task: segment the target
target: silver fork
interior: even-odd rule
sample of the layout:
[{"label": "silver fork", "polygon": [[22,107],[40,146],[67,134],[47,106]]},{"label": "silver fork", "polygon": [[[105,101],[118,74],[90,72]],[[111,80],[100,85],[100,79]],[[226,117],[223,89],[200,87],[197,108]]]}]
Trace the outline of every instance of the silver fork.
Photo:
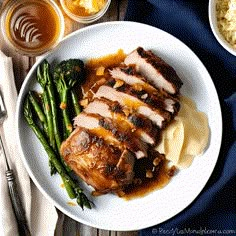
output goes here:
[{"label": "silver fork", "polygon": [[[29,230],[22,203],[19,196],[15,179],[13,171],[10,167],[6,154],[3,143],[1,135],[0,136],[0,148],[2,151],[5,159],[6,165],[6,178],[8,183],[9,193],[11,199],[12,207],[13,207],[17,222],[18,226],[19,235],[22,236],[29,236],[31,235],[30,230]],[[0,125],[2,125],[5,120],[7,116],[7,112],[5,106],[1,92],[0,93]]]}]

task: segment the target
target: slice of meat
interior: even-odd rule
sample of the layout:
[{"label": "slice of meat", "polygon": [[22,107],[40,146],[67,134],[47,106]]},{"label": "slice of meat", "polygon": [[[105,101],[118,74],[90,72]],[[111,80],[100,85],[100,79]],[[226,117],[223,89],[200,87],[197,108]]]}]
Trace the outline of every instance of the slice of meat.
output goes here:
[{"label": "slice of meat", "polygon": [[93,133],[102,138],[106,141],[108,141],[113,144],[112,145],[120,147],[123,146],[128,149],[135,154],[135,156],[139,159],[147,156],[147,145],[140,140],[132,134],[132,132],[129,126],[127,126],[123,123],[118,124],[118,123],[111,119],[107,118],[105,118],[97,114],[87,114],[83,112],[82,112],[75,118],[74,123],[77,126],[82,127],[88,129]]},{"label": "slice of meat", "polygon": [[103,140],[95,135],[91,134],[89,130],[79,127],[77,127],[66,141],[63,142],[61,148],[61,154],[67,164],[71,167],[74,172],[84,180],[87,184],[92,186],[95,190],[101,193],[114,192],[119,191],[132,182],[134,174],[133,170],[134,162],[134,157],[132,153],[126,149],[121,149],[113,146]]},{"label": "slice of meat", "polygon": [[[154,95],[153,93],[148,93],[146,90],[137,88],[138,87],[134,85],[130,85],[122,81],[114,79],[110,79],[109,81],[104,84],[116,89],[116,90],[126,94],[134,97],[137,98],[137,101],[147,105],[152,109],[156,111],[159,114],[166,120],[169,120],[171,116],[169,111],[165,110],[166,106],[164,100],[164,99],[160,93],[160,96],[156,95],[158,94]],[[120,84],[122,86],[119,86],[119,82]]]},{"label": "slice of meat", "polygon": [[146,118],[142,115],[136,113],[128,114],[130,113],[124,109],[118,102],[114,102],[104,98],[95,98],[84,110],[84,112],[89,113],[93,113],[98,114],[104,117],[110,118],[114,120],[119,123],[124,123],[130,127],[134,135],[135,135],[139,138],[144,142],[153,145],[156,143],[159,137],[159,130],[154,126],[150,120]]},{"label": "slice of meat", "polygon": [[163,128],[170,119],[171,117],[169,113],[154,108],[138,98],[139,97],[134,97],[132,93],[127,93],[131,91],[125,90],[127,91],[122,91],[122,87],[116,88],[113,87],[115,83],[108,83],[106,84],[101,86],[98,90],[94,97],[104,97],[110,100],[119,102],[119,104],[129,110],[129,114],[130,113],[136,112],[143,115],[148,118],[156,125],[160,128]]},{"label": "slice of meat", "polygon": [[88,100],[88,102],[92,101],[94,94],[96,93],[100,86],[104,84],[105,82],[106,84],[106,80],[105,78],[101,78],[101,79],[95,82],[89,90],[85,93],[84,94],[84,98]]},{"label": "slice of meat", "polygon": [[149,84],[148,82],[141,74],[137,73],[137,72],[134,65],[128,65],[130,66],[122,65],[120,67],[116,67],[111,70],[110,71],[111,76],[115,79],[120,79],[131,85],[135,85],[139,84],[143,88],[148,89],[151,91],[156,91],[156,88]]},{"label": "slice of meat", "polygon": [[112,135],[113,134],[99,125],[99,121],[98,117],[91,115],[87,115],[87,114],[83,112],[74,118],[74,126],[84,128],[90,130],[90,134],[91,133],[103,139],[108,143],[119,148],[121,148],[124,146]]},{"label": "slice of meat", "polygon": [[134,65],[137,71],[143,75],[147,80],[157,88],[162,89],[166,91],[171,94],[178,94],[179,90],[182,85],[182,81],[181,80],[176,73],[176,71],[162,59],[154,54],[150,51],[145,51],[142,47],[138,47],[138,48],[129,54],[126,58],[124,62],[127,65]]},{"label": "slice of meat", "polygon": [[143,115],[142,114],[134,113],[128,116],[129,121],[136,127],[138,133],[140,133],[141,138],[143,141],[152,145],[154,145],[159,141],[160,135],[160,129],[155,125],[154,125],[152,121]]},{"label": "slice of meat", "polygon": [[110,71],[111,76],[115,79],[119,79],[130,85],[132,85],[136,90],[140,91],[144,91],[143,95],[147,93],[149,95],[148,97],[152,99],[154,104],[161,105],[166,110],[172,113],[177,113],[179,110],[179,102],[177,98],[171,97],[168,93],[164,93],[150,84],[148,82],[145,78],[138,73],[137,72],[134,66],[125,66],[121,65],[123,66],[117,67],[115,68]]}]

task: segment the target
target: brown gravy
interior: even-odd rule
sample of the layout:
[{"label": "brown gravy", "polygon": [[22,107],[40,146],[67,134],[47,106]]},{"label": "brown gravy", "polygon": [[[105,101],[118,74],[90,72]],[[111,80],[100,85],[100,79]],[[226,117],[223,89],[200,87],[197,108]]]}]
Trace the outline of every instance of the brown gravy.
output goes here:
[{"label": "brown gravy", "polygon": [[[155,190],[160,189],[167,185],[175,171],[173,167],[168,167],[168,161],[164,158],[161,163],[154,171],[152,162],[155,158],[156,152],[152,150],[149,154],[149,162],[147,159],[143,159],[136,161],[135,168],[134,166],[136,175],[135,178],[139,183],[129,185],[122,193],[119,193],[120,196],[125,199],[128,200],[139,197],[142,197]],[[90,60],[86,63],[86,82],[82,86],[84,96],[94,84],[96,82],[103,78],[109,78],[109,69],[119,65],[123,62],[126,56],[123,50],[119,49],[116,53],[108,55],[98,58],[94,58]],[[146,171],[151,169],[153,176],[152,178],[146,178]],[[99,75],[98,71],[103,67],[105,71]]]},{"label": "brown gravy", "polygon": [[[118,53],[111,54],[98,58],[93,58],[89,60],[86,64],[86,82],[82,85],[82,89],[84,94],[91,88],[94,83],[103,78],[108,78],[109,73],[109,69],[119,65],[125,59],[126,55],[122,49],[120,49],[116,52]],[[97,72],[99,68],[101,68],[104,67],[104,73],[100,75],[97,75]]]},{"label": "brown gravy", "polygon": [[[124,194],[122,197],[127,200],[130,200],[135,198],[142,197],[146,195],[155,190],[157,190],[162,188],[168,184],[171,178],[171,176],[169,173],[170,168],[166,167],[168,166],[168,162],[164,159],[157,170],[152,172],[154,177],[150,178],[145,178],[147,177],[142,175],[148,169],[148,164],[145,163],[146,160],[143,159],[141,162],[137,161],[135,168],[135,174],[136,174],[135,178],[141,179],[141,183],[136,185],[130,185],[124,190]],[[143,171],[137,171],[141,169]]]},{"label": "brown gravy", "polygon": [[60,21],[59,17],[54,9],[50,4],[45,1],[36,0],[32,1],[25,0],[16,5],[8,14],[6,20],[6,29],[8,36],[12,41],[15,46],[20,49],[26,51],[40,51],[46,48],[51,47],[57,40],[59,36],[60,32]]}]

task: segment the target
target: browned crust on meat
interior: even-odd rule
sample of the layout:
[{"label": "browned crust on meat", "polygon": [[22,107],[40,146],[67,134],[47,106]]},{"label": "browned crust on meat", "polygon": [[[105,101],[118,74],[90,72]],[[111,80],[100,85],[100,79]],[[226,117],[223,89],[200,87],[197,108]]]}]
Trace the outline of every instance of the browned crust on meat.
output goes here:
[{"label": "browned crust on meat", "polygon": [[112,101],[106,98],[102,97],[100,98],[95,98],[95,99],[103,102],[108,105],[109,109],[111,112],[120,114],[124,115],[123,108],[119,103],[120,102],[114,101]]},{"label": "browned crust on meat", "polygon": [[113,136],[117,138],[120,142],[124,144],[124,146],[132,152],[137,153],[135,152],[143,151],[145,156],[146,156],[147,146],[147,144],[145,143],[136,136],[134,132],[130,126],[122,127],[123,123],[122,125],[117,122],[116,121],[109,118],[105,118],[101,116],[96,114],[97,117],[98,115],[99,121],[99,125],[105,129],[111,132]]},{"label": "browned crust on meat", "polygon": [[[131,153],[125,150],[122,150],[107,143],[102,139],[92,134],[89,130],[78,127],[73,133],[61,146],[61,153],[65,161],[75,172],[79,176],[86,182],[100,192],[106,193],[104,192],[116,191],[124,187],[124,185],[131,183],[133,178],[133,162],[134,158]],[[130,165],[126,164],[124,158],[130,159]],[[93,179],[93,173],[96,174]],[[77,142],[79,138],[81,142]],[[124,159],[120,160],[121,156]],[[104,181],[100,183],[99,181]]]},{"label": "browned crust on meat", "polygon": [[[145,85],[137,83],[140,86],[133,86],[133,88],[137,90],[138,89],[141,100],[143,95],[148,94],[148,96],[146,99],[148,103],[152,106],[162,108],[165,110],[166,107],[165,100],[168,99],[172,100],[174,103],[174,105],[172,105],[174,112],[172,113],[172,117],[174,117],[178,112],[180,108],[179,98],[178,98],[177,94],[173,96],[165,91],[166,90],[161,90],[155,87],[151,84],[150,84],[148,80],[140,74],[137,71],[134,65],[123,65],[123,64],[119,67],[115,69],[120,69],[121,73],[123,73],[128,76],[132,76],[137,78],[137,81],[142,81],[146,84]],[[120,78],[118,77],[119,78],[114,77],[111,78],[118,79]]]},{"label": "browned crust on meat", "polygon": [[138,73],[134,65],[127,65],[123,64],[119,67],[121,70],[121,71],[128,75],[135,76],[147,83],[149,82],[142,76],[142,75]]},{"label": "browned crust on meat", "polygon": [[154,54],[153,52],[149,50],[147,51],[142,48],[143,47],[139,47],[135,50],[137,50],[137,52],[140,56],[140,57],[144,59],[150,64],[165,77],[165,79],[169,81],[175,88],[176,93],[180,92],[179,91],[179,90],[183,84],[182,80],[179,77],[173,67],[172,67],[168,64],[162,59]]},{"label": "browned crust on meat", "polygon": [[[119,66],[119,68],[122,72],[128,76],[134,76],[146,83],[149,86],[145,86],[145,87],[148,91],[157,95],[164,98],[168,98],[172,99],[176,101],[179,99],[176,97],[178,94],[173,95],[169,93],[164,90],[160,90],[160,89],[155,87],[142,75],[138,72],[137,71],[135,65],[127,65],[123,64]],[[142,87],[142,85],[139,86]],[[118,77],[117,79],[119,79]]]},{"label": "browned crust on meat", "polygon": [[128,116],[129,121],[135,126],[138,131],[140,130],[138,129],[145,129],[146,133],[150,136],[154,138],[154,144],[152,145],[157,145],[155,144],[159,141],[160,135],[160,130],[157,126],[153,124],[151,120],[145,117],[144,115],[136,113],[133,113]]},{"label": "browned crust on meat", "polygon": [[114,88],[116,81],[115,79],[111,78],[104,84],[113,88],[118,91],[132,96],[136,98],[145,104],[151,109],[155,111],[159,114],[164,118],[164,122],[163,125],[171,120],[172,116],[173,115],[169,112],[165,110],[165,106],[166,106],[162,97],[158,97],[157,95],[153,94],[149,94],[147,91],[143,90],[140,91],[135,89],[135,86],[132,86],[124,82],[123,85],[117,88]]},{"label": "browned crust on meat", "polygon": [[134,132],[134,136],[136,131],[139,133],[139,132],[143,131],[153,138],[154,142],[153,145],[154,145],[158,142],[160,135],[160,130],[157,126],[153,124],[151,120],[144,116],[144,115],[133,112],[131,113],[125,113],[124,111],[124,107],[120,105],[117,101],[112,101],[102,97],[103,98],[95,98],[95,100],[100,101],[106,104],[109,108],[108,109],[112,112],[110,113],[114,114],[112,118],[117,122],[117,118],[116,114],[117,114],[122,117],[123,121],[126,122],[130,123],[130,127]]}]

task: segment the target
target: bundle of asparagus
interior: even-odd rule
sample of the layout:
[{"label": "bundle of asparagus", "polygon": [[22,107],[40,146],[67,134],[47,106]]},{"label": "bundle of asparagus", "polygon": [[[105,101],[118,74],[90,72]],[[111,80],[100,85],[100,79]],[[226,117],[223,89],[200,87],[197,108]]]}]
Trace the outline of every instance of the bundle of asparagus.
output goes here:
[{"label": "bundle of asparagus", "polygon": [[[42,144],[48,156],[51,171],[51,175],[58,173],[61,177],[68,195],[72,199],[76,198],[77,203],[81,206],[82,210],[84,207],[91,208],[92,206],[90,200],[88,199],[79,185],[71,176],[71,169],[66,164],[60,154],[60,148],[62,141],[68,137],[72,131],[73,128],[70,114],[69,113],[69,100],[74,108],[73,114],[76,115],[80,113],[80,108],[78,100],[78,96],[75,92],[75,87],[81,84],[84,79],[84,63],[78,59],[68,59],[56,65],[52,76],[50,72],[50,65],[45,59],[37,69],[37,80],[43,89],[39,100],[34,91],[29,91],[26,97],[24,105],[24,115],[27,122]],[[60,127],[64,127],[61,131]]]}]

